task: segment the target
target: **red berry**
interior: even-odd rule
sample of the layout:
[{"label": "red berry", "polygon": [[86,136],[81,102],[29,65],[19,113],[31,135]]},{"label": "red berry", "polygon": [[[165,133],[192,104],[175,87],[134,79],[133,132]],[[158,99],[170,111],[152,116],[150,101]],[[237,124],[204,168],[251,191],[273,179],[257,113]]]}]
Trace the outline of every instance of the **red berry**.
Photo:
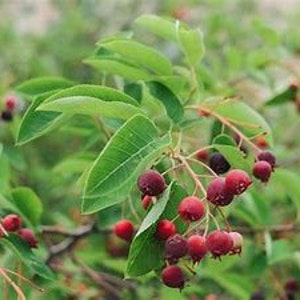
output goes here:
[{"label": "red berry", "polygon": [[185,281],[184,274],[182,270],[179,266],[173,265],[164,268],[161,274],[161,278],[164,284],[169,287],[173,288],[177,288],[181,289],[184,288]]},{"label": "red berry", "polygon": [[271,175],[272,171],[272,167],[267,161],[263,161],[263,160],[255,163],[253,167],[253,172],[252,170],[254,177],[255,177],[263,182],[267,182],[269,179]]},{"label": "red berry", "polygon": [[13,214],[9,214],[11,215],[7,215],[3,220],[3,226],[6,231],[12,231],[12,232],[16,231],[21,228],[22,224],[23,223],[21,218],[20,217],[20,216]]},{"label": "red berry", "polygon": [[221,255],[225,255],[230,252],[233,246],[233,241],[231,237],[228,232],[221,230],[215,230],[208,235],[206,239],[206,246],[208,250],[208,251],[212,253],[214,257],[220,257]]},{"label": "red berry", "polygon": [[195,155],[198,160],[201,161],[206,162],[208,158],[208,151],[205,149],[201,149],[195,153],[197,154]]},{"label": "red berry", "polygon": [[146,195],[145,194],[142,198],[142,205],[145,210],[147,210],[152,202],[152,196]]},{"label": "red berry", "polygon": [[156,230],[155,235],[156,238],[162,240],[166,240],[170,237],[174,235],[176,232],[176,227],[174,223],[166,219],[164,219],[158,222]]},{"label": "red berry", "polygon": [[185,221],[192,222],[192,221],[196,221],[202,218],[204,214],[204,210],[205,210],[203,202],[200,201],[200,199],[194,196],[188,196],[181,201],[178,207],[178,212],[181,218]]},{"label": "red berry", "polygon": [[187,239],[182,236],[178,234],[175,234],[167,239],[165,243],[165,255],[166,259],[173,261],[174,259],[177,260],[177,259],[186,255],[188,251],[188,244]]},{"label": "red berry", "polygon": [[17,104],[17,98],[13,95],[9,95],[5,97],[4,102],[4,106],[5,104],[6,109],[10,110],[14,110],[16,108]]},{"label": "red berry", "polygon": [[240,233],[236,232],[229,232],[229,234],[233,242],[233,245],[231,249],[231,252],[234,254],[239,253],[237,254],[241,253],[242,248],[243,244],[243,237]]},{"label": "red berry", "polygon": [[38,246],[38,242],[33,231],[27,228],[23,228],[18,231],[19,236],[26,242],[27,242],[30,248],[37,248]]},{"label": "red berry", "polygon": [[248,174],[245,172],[241,170],[237,169],[233,169],[226,175],[225,182],[225,186],[229,191],[235,195],[239,195],[243,193],[251,184],[252,182]]},{"label": "red berry", "polygon": [[138,186],[141,192],[144,194],[152,196],[156,196],[160,194],[165,190],[166,186],[165,181],[162,175],[156,171],[152,170],[148,170],[143,173],[143,174],[139,176],[138,181]]},{"label": "red berry", "polygon": [[131,241],[134,233],[134,227],[131,221],[124,219],[122,220],[121,220],[114,225],[113,230],[116,235],[122,239],[127,241]]},{"label": "red berry", "polygon": [[273,170],[276,166],[276,158],[274,154],[269,151],[264,151],[262,152],[257,156],[257,160],[260,161],[267,161],[271,166]]},{"label": "red berry", "polygon": [[214,205],[221,206],[225,206],[231,203],[234,197],[233,193],[225,187],[225,179],[220,177],[219,177],[215,179],[208,185],[207,190],[207,200],[214,204]]},{"label": "red berry", "polygon": [[217,175],[225,173],[230,169],[230,165],[223,155],[219,153],[214,153],[210,155],[209,160],[209,166]]},{"label": "red berry", "polygon": [[269,146],[269,145],[265,137],[261,135],[259,136],[255,139],[255,143],[258,147],[263,148],[265,148]]},{"label": "red berry", "polygon": [[199,235],[192,235],[188,240],[188,253],[194,263],[198,262],[205,256],[207,252],[206,243],[206,239],[203,237]]}]

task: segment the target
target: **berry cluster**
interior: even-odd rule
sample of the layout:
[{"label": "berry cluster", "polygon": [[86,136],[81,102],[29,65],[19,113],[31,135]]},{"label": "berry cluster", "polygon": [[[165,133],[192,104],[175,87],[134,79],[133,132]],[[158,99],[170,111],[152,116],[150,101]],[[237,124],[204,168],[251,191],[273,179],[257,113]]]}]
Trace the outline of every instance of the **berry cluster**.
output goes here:
[{"label": "berry cluster", "polygon": [[10,214],[5,216],[2,220],[2,227],[0,227],[0,236],[3,237],[9,233],[9,232],[13,232],[19,235],[19,237],[23,239],[29,246],[31,248],[37,248],[38,246],[38,241],[34,233],[31,229],[26,228],[22,228],[23,222],[23,221],[20,216],[19,216],[15,214]]}]

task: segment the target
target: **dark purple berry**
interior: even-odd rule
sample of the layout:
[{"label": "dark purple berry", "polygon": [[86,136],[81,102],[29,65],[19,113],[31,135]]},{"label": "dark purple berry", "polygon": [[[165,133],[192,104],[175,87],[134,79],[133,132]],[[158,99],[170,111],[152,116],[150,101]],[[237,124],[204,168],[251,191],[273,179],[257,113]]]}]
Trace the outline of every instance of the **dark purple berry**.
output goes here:
[{"label": "dark purple berry", "polygon": [[257,160],[260,161],[267,161],[271,166],[273,170],[276,166],[276,158],[274,154],[269,151],[264,151],[262,152],[257,156]]},{"label": "dark purple berry", "polygon": [[219,177],[215,179],[208,185],[207,190],[207,200],[211,202],[213,204],[219,206],[225,206],[231,203],[234,197],[233,193],[225,187],[225,179],[220,177]]},{"label": "dark purple berry", "polygon": [[165,243],[165,258],[169,260],[177,259],[186,255],[188,251],[188,243],[187,239],[182,236],[183,235],[175,234],[167,239]]},{"label": "dark purple berry", "polygon": [[5,110],[1,112],[1,119],[4,121],[8,122],[12,121],[13,117],[13,113],[12,112],[8,110]]},{"label": "dark purple berry", "polygon": [[230,169],[230,165],[223,155],[219,153],[214,153],[210,155],[209,160],[209,166],[217,175],[225,173]]},{"label": "dark purple berry", "polygon": [[152,196],[156,196],[160,194],[165,190],[166,186],[165,181],[162,175],[156,171],[152,170],[148,170],[143,173],[143,174],[139,176],[138,181],[138,186],[141,192],[144,194]]}]

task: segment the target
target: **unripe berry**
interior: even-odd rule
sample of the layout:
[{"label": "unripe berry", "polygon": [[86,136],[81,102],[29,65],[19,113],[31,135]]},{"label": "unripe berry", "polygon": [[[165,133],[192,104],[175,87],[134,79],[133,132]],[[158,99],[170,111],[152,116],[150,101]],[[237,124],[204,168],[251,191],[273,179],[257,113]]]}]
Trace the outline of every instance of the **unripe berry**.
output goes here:
[{"label": "unripe berry", "polygon": [[257,156],[257,160],[260,161],[267,161],[271,166],[273,170],[276,166],[276,158],[274,154],[269,151],[264,151],[262,152]]},{"label": "unripe berry", "polygon": [[191,258],[194,264],[200,261],[206,254],[207,253],[206,240],[205,238],[199,235],[193,235],[189,237],[188,242],[188,254]]},{"label": "unripe berry", "polygon": [[229,191],[235,195],[239,195],[243,193],[250,186],[252,182],[248,174],[245,172],[241,170],[237,169],[232,169],[234,170],[229,171],[225,179],[225,186]]},{"label": "unripe berry", "polygon": [[30,248],[38,248],[38,240],[37,240],[33,231],[27,228],[23,228],[18,231],[19,236],[28,244]]},{"label": "unripe berry", "polygon": [[164,284],[169,287],[173,288],[177,288],[181,289],[184,288],[185,281],[184,274],[182,270],[179,266],[174,265],[170,265],[163,269],[162,273],[161,274],[161,278]]},{"label": "unripe berry", "polygon": [[229,234],[233,242],[233,247],[232,245],[231,252],[234,254],[241,253],[242,248],[243,244],[243,236],[238,232],[229,232]]},{"label": "unripe berry", "polygon": [[219,177],[215,179],[208,185],[207,190],[207,200],[211,202],[213,204],[219,206],[225,206],[231,203],[234,197],[233,193],[225,187],[225,179],[220,177]]},{"label": "unripe berry", "polygon": [[143,195],[145,196],[142,196],[142,202],[141,200],[143,208],[146,210],[148,209],[152,202],[152,196],[147,195]]},{"label": "unripe berry", "polygon": [[134,227],[131,221],[124,219],[116,223],[113,228],[113,232],[120,238],[129,242],[131,241],[134,233]]},{"label": "unripe berry", "polygon": [[170,237],[174,235],[176,232],[176,227],[174,223],[166,219],[162,219],[164,220],[159,221],[156,228],[155,237],[158,239],[162,240],[166,240]]},{"label": "unripe berry", "polygon": [[165,258],[171,260],[172,262],[174,258],[175,260],[186,255],[188,251],[188,244],[187,239],[182,236],[178,234],[175,234],[167,239],[165,243]]},{"label": "unripe berry", "polygon": [[228,253],[229,253],[233,246],[233,241],[231,237],[228,232],[221,230],[216,230],[212,232],[206,237],[206,246],[209,252],[211,252],[214,257],[219,257]]},{"label": "unripe berry", "polygon": [[265,137],[261,135],[257,137],[254,142],[255,142],[255,144],[259,147],[263,149],[269,146],[269,145]]},{"label": "unripe berry", "polygon": [[5,217],[2,222],[3,224],[4,229],[7,231],[12,231],[12,232],[16,231],[21,228],[23,222],[19,215],[11,214]]},{"label": "unripe berry", "polygon": [[156,171],[152,170],[148,170],[143,173],[143,174],[139,176],[138,181],[138,186],[141,192],[144,194],[152,196],[156,196],[160,194],[165,190],[166,186],[165,181],[162,175]]},{"label": "unripe berry", "polygon": [[267,182],[269,179],[271,175],[272,171],[272,166],[266,161],[261,160],[263,161],[258,161],[254,164],[252,172],[253,172],[254,177],[255,177],[263,182]]},{"label": "unripe berry", "polygon": [[5,110],[1,112],[1,119],[4,121],[8,122],[12,121],[13,117],[13,113],[12,112],[8,110]]},{"label": "unripe berry", "polygon": [[203,202],[200,201],[200,199],[194,196],[188,196],[181,201],[178,207],[178,212],[181,218],[185,221],[192,222],[192,221],[196,221],[202,218],[204,214],[204,206]]},{"label": "unripe berry", "polygon": [[217,175],[225,173],[230,169],[230,165],[223,155],[219,153],[214,153],[210,155],[209,160],[209,166]]}]

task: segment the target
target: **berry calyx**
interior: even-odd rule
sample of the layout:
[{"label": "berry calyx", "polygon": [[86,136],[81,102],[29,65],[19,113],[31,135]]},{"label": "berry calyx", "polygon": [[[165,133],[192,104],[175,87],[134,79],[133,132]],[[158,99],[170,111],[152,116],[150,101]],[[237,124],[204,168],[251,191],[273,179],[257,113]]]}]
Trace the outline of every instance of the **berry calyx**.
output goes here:
[{"label": "berry calyx", "polygon": [[179,266],[174,265],[170,265],[170,266],[165,267],[162,272],[161,275],[162,282],[167,286],[172,288],[176,288],[183,289],[185,284],[185,280],[183,271],[182,270]]},{"label": "berry calyx", "polygon": [[191,222],[196,221],[202,218],[204,214],[204,210],[205,210],[203,202],[200,201],[200,199],[194,196],[188,196],[182,200],[178,206],[178,212],[180,216],[184,221]]},{"label": "berry calyx", "polygon": [[28,244],[30,248],[38,248],[38,240],[37,240],[33,231],[27,228],[23,228],[18,231],[19,236]]},{"label": "berry calyx", "polygon": [[181,235],[177,234],[175,234],[167,239],[165,243],[165,258],[171,261],[176,261],[177,259],[186,255],[188,251],[188,242],[186,238]]},{"label": "berry calyx", "polygon": [[116,223],[113,228],[113,232],[120,238],[126,241],[130,242],[132,239],[134,232],[134,227],[131,221],[124,219]]},{"label": "berry calyx", "polygon": [[23,222],[19,215],[11,214],[6,216],[5,216],[2,222],[3,226],[6,231],[10,231],[12,232],[16,231],[21,228]]},{"label": "berry calyx", "polygon": [[260,161],[266,161],[271,165],[272,169],[273,170],[276,166],[276,158],[274,154],[272,152],[268,151],[264,151],[262,152],[257,156],[257,160]]},{"label": "berry calyx", "polygon": [[199,235],[193,235],[189,237],[188,242],[188,254],[191,258],[194,264],[200,261],[206,254],[207,253],[206,240],[205,238]]},{"label": "berry calyx", "polygon": [[242,250],[243,242],[243,236],[238,232],[229,232],[229,234],[233,242],[233,245],[230,251],[233,253],[231,254],[240,254]]},{"label": "berry calyx", "polygon": [[211,202],[213,204],[217,206],[225,206],[231,203],[234,197],[233,193],[227,188],[226,187],[224,178],[219,177],[215,179],[208,185],[207,190],[207,200]]},{"label": "berry calyx", "polygon": [[253,172],[254,177],[262,181],[263,182],[268,182],[272,172],[272,166],[266,161],[261,160],[263,161],[258,161],[254,164],[252,172]]},{"label": "berry calyx", "polygon": [[252,182],[248,174],[244,171],[238,169],[234,169],[230,171],[229,171],[225,178],[225,186],[229,191],[235,195],[239,195],[243,193],[250,186]]},{"label": "berry calyx", "polygon": [[210,155],[208,165],[209,163],[209,166],[217,175],[225,173],[230,169],[230,165],[223,155],[219,153],[214,153]]},{"label": "berry calyx", "polygon": [[142,202],[141,200],[143,208],[146,210],[148,209],[152,202],[152,196],[147,195],[143,195],[145,196],[142,196]]},{"label": "berry calyx", "polygon": [[209,252],[211,252],[214,258],[224,255],[228,254],[231,250],[233,246],[233,241],[231,237],[228,232],[221,230],[216,230],[212,232],[206,237],[206,246]]},{"label": "berry calyx", "polygon": [[144,194],[152,196],[156,196],[160,194],[165,190],[166,186],[165,181],[162,175],[156,171],[152,170],[148,170],[143,173],[143,174],[139,176],[138,181],[138,186],[141,192]]},{"label": "berry calyx", "polygon": [[170,237],[174,235],[176,232],[176,227],[174,223],[169,220],[165,219],[164,219],[160,221],[159,221],[156,228],[155,237],[160,240],[166,240]]}]

